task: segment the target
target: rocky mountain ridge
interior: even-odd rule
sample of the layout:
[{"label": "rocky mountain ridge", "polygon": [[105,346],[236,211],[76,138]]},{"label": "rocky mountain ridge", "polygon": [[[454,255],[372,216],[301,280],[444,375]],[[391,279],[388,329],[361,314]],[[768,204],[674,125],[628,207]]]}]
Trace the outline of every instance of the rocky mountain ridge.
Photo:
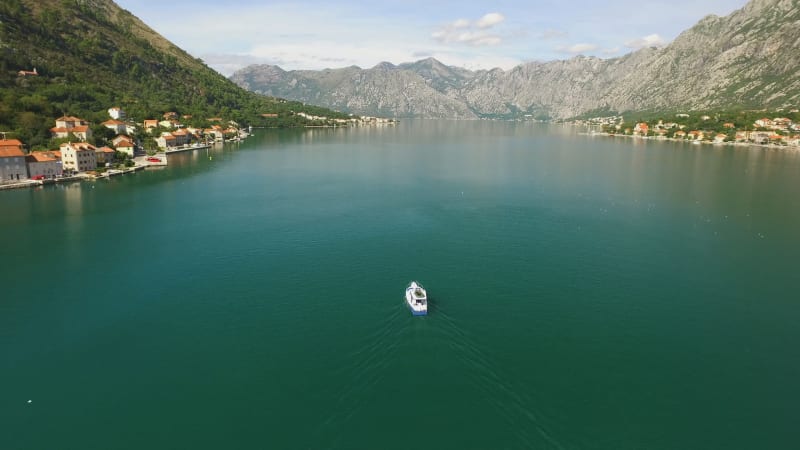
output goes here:
[{"label": "rocky mountain ridge", "polygon": [[325,106],[335,109],[360,114],[407,117],[471,118],[484,117],[538,117],[569,118],[595,111],[632,111],[742,107],[796,107],[800,98],[800,0],[754,0],[726,17],[707,16],[664,48],[647,48],[613,59],[579,56],[567,60],[525,63],[506,71],[499,69],[476,71],[445,65],[433,58],[397,65],[382,63],[368,69],[353,67],[315,71],[285,71],[275,66],[250,66],[235,73],[231,79],[242,87],[257,92]]}]

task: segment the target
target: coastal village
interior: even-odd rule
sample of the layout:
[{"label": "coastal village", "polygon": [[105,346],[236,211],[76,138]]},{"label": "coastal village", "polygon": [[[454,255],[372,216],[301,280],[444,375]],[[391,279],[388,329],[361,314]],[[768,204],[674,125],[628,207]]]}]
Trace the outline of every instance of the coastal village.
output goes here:
[{"label": "coastal village", "polygon": [[[632,124],[626,124],[622,116],[614,116],[577,121],[576,124],[602,127],[603,132],[610,136],[624,136],[683,141],[690,141],[694,143],[737,144],[800,148],[800,123],[786,117],[763,117],[755,120],[750,123],[738,124],[732,121],[721,121],[708,115],[699,115],[693,122],[691,114],[681,113],[675,115],[675,119],[671,121],[660,120],[649,122],[643,121]],[[789,111],[790,115],[798,114],[798,109]],[[689,121],[695,126],[690,128]]]},{"label": "coastal village", "polygon": [[[192,117],[168,111],[160,119],[147,119],[140,123],[127,119],[125,111],[117,106],[108,109],[109,119],[100,124],[115,135],[107,145],[98,147],[92,144],[92,130],[89,122],[79,117],[63,116],[56,119],[50,131],[52,138],[60,143],[58,149],[26,151],[26,144],[17,139],[7,138],[6,133],[0,132],[0,190],[61,182],[112,176],[144,169],[149,166],[167,166],[167,154],[207,148],[216,143],[235,142],[245,139],[250,135],[250,129],[244,129],[233,121],[226,121],[220,117],[207,118],[205,122],[212,123],[208,128],[198,128],[184,125],[181,121]],[[307,120],[332,122],[333,126],[393,124],[394,120],[371,117],[353,117],[349,119],[335,119],[298,112],[297,115]],[[134,137],[139,129],[144,131],[150,142],[144,143]],[[278,114],[264,113],[263,118],[276,118]]]}]

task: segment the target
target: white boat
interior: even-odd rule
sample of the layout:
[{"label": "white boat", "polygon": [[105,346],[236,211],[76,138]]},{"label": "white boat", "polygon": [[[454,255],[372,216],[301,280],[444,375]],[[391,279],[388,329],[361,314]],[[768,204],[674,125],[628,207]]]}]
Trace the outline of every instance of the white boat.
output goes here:
[{"label": "white boat", "polygon": [[415,281],[412,281],[406,290],[405,294],[407,303],[412,312],[414,316],[427,315],[428,304],[426,291],[423,286]]}]

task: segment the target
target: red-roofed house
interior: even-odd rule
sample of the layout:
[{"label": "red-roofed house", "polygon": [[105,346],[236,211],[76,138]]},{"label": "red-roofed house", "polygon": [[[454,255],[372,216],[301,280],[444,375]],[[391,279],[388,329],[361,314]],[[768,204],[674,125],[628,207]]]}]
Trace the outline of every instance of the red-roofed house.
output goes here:
[{"label": "red-roofed house", "polygon": [[91,130],[88,126],[88,122],[80,118],[68,116],[64,116],[56,119],[56,126],[50,130],[54,138],[67,138],[71,132],[76,138],[86,141],[92,137]]},{"label": "red-roofed house", "polygon": [[77,126],[81,126],[88,125],[88,122],[82,119],[72,116],[63,116],[55,120],[56,127],[66,128],[70,129]]},{"label": "red-roofed house", "polygon": [[30,178],[54,178],[62,176],[62,164],[59,157],[57,159],[53,152],[43,151],[35,151],[26,156],[26,162]]},{"label": "red-roofed house", "polygon": [[18,76],[24,77],[29,76],[37,76],[39,75],[36,68],[32,68],[34,69],[31,71],[20,70],[18,73]]},{"label": "red-roofed house", "polygon": [[95,150],[97,163],[100,164],[110,163],[114,161],[115,150],[109,147],[105,146]]},{"label": "red-roofed house", "polygon": [[25,157],[23,150],[23,145],[19,140],[13,139],[8,140],[4,139],[0,139],[0,182],[24,180],[28,179]]},{"label": "red-roofed house", "polygon": [[649,126],[647,123],[643,122],[641,123],[637,123],[634,128],[634,135],[636,135],[647,136],[647,135],[649,131]]},{"label": "red-roofed house", "polygon": [[116,150],[127,154],[133,158],[135,150],[135,145],[131,141],[127,140],[121,140],[115,144]]},{"label": "red-roofed house", "polygon": [[186,130],[180,129],[171,133],[176,139],[176,146],[180,146],[188,144],[190,140],[190,133]]},{"label": "red-roofed house", "polygon": [[133,139],[127,135],[123,134],[120,134],[113,138],[111,142],[114,147],[116,147],[120,141],[128,141],[132,143]]},{"label": "red-roofed house", "polygon": [[82,141],[86,142],[86,141],[92,137],[92,133],[91,129],[87,126],[77,126],[71,129],[72,134]]},{"label": "red-roofed house", "polygon": [[143,121],[143,124],[145,131],[150,131],[157,128],[159,125],[159,121],[156,119],[148,119]]}]

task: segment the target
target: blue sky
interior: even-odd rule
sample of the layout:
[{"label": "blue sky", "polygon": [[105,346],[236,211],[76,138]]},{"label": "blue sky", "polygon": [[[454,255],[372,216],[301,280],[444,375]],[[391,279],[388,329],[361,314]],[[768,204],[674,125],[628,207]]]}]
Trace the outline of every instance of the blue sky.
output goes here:
[{"label": "blue sky", "polygon": [[321,69],[356,65],[366,68],[383,61],[399,64],[432,56],[447,64],[475,69],[499,67],[507,69],[524,62],[564,59],[580,54],[606,58],[622,55],[644,45],[664,45],[708,14],[725,15],[744,6],[747,0],[680,0],[660,1],[609,0],[605,2],[575,0],[571,2],[548,0],[475,2],[403,0],[384,1],[342,0],[338,2],[307,0],[288,1],[220,0],[176,0],[155,4],[150,0],[116,0],[119,5],[133,13],[158,32],[225,75],[252,63],[276,64],[286,69]]}]

